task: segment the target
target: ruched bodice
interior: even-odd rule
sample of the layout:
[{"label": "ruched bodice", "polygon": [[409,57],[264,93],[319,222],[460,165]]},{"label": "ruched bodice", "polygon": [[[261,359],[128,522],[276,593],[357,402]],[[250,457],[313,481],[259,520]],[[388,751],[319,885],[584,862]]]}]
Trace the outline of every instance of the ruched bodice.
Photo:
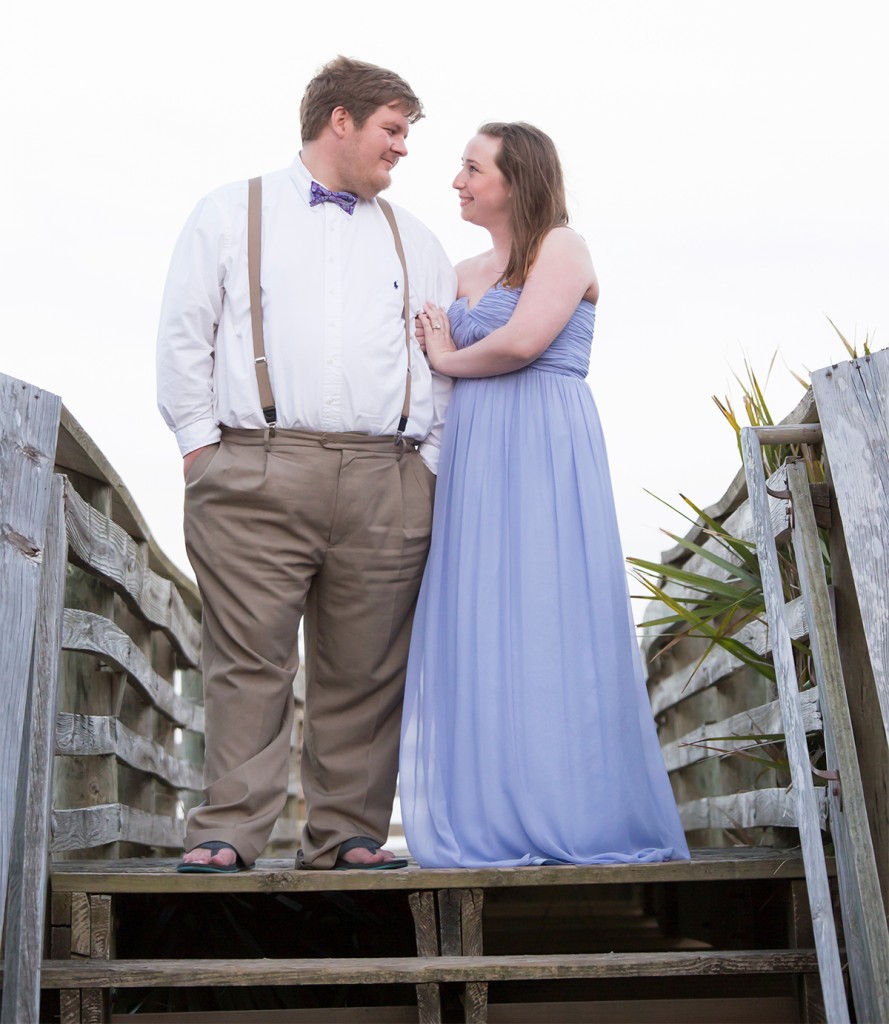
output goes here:
[{"label": "ruched bodice", "polygon": [[[526,368],[584,378],[588,375],[596,306],[586,301],[581,301],[563,330],[537,359]],[[521,294],[521,288],[514,289],[496,286],[487,291],[474,307],[470,308],[465,297],[452,304],[448,312],[453,337],[459,349],[477,342],[505,323],[513,313]]]}]

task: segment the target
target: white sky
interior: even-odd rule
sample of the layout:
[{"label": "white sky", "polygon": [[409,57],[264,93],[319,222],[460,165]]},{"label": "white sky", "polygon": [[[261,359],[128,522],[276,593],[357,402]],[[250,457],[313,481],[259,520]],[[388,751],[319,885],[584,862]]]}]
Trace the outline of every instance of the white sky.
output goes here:
[{"label": "white sky", "polygon": [[710,394],[740,394],[731,377],[746,355],[761,375],[780,350],[768,393],[777,419],[789,411],[803,393],[786,368],[813,370],[846,357],[827,316],[851,339],[889,345],[886,284],[889,279],[888,6],[882,2],[592,0],[542,3],[522,14],[514,4],[438,6],[425,17],[415,0],[372,5],[182,0],[34,3],[7,6],[0,45],[0,105],[3,141],[0,369],[60,395],[124,478],[160,545],[183,567],[181,466],[175,442],[155,410],[154,343],[160,298],[172,246],[194,202],[215,186],[287,165],[298,151],[298,106],[304,86],[319,66],[338,52],[394,67],[424,100],[428,117],[411,131],[410,157],[398,167],[390,196],[426,220],[455,262],[487,246],[487,234],[461,222],[450,185],[465,142],[483,120],[529,120],[553,135],[565,164],[573,222],[591,246],[602,286],[590,381],[605,424],[625,552],[651,558],[670,545],[657,528],[680,525],[645,489],[675,502],[680,491],[705,505],[720,497],[739,464],[732,433],[710,401]]}]

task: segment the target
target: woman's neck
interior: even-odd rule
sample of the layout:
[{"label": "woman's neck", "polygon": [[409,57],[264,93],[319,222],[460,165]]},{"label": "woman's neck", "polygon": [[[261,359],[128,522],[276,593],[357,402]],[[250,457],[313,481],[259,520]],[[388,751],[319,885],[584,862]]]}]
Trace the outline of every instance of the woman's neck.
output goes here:
[{"label": "woman's neck", "polygon": [[492,242],[491,260],[497,269],[498,274],[502,274],[508,265],[512,246],[512,234],[506,226],[498,229],[489,229]]}]

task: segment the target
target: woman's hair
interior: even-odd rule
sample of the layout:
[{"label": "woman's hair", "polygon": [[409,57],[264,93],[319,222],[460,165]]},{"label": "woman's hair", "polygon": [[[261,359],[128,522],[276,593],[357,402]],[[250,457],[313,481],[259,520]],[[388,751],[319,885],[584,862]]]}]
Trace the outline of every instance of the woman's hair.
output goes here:
[{"label": "woman's hair", "polygon": [[479,133],[500,140],[501,145],[495,161],[511,191],[511,216],[512,244],[508,263],[501,280],[509,287],[517,287],[524,283],[536,259],[545,236],[554,227],[568,225],[568,217],[562,168],[555,145],[549,136],[537,128],[525,122],[490,122],[480,126]]},{"label": "woman's hair", "polygon": [[311,142],[320,135],[332,112],[338,105],[345,108],[358,128],[362,127],[372,113],[381,106],[398,102],[411,125],[423,117],[422,103],[405,81],[395,73],[381,67],[339,55],[320,69],[307,86],[300,107],[301,136],[303,143]]}]

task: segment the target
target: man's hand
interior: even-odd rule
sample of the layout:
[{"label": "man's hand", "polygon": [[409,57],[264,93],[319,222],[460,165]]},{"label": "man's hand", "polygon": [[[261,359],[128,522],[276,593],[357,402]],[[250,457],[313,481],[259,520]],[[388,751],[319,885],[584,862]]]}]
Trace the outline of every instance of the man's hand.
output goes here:
[{"label": "man's hand", "polygon": [[420,314],[417,314],[415,318],[415,336],[420,348],[425,354],[426,350],[426,346],[424,326]]},{"label": "man's hand", "polygon": [[183,456],[183,468],[184,478],[187,479],[189,469],[199,453],[212,446],[208,445],[195,449]]}]

